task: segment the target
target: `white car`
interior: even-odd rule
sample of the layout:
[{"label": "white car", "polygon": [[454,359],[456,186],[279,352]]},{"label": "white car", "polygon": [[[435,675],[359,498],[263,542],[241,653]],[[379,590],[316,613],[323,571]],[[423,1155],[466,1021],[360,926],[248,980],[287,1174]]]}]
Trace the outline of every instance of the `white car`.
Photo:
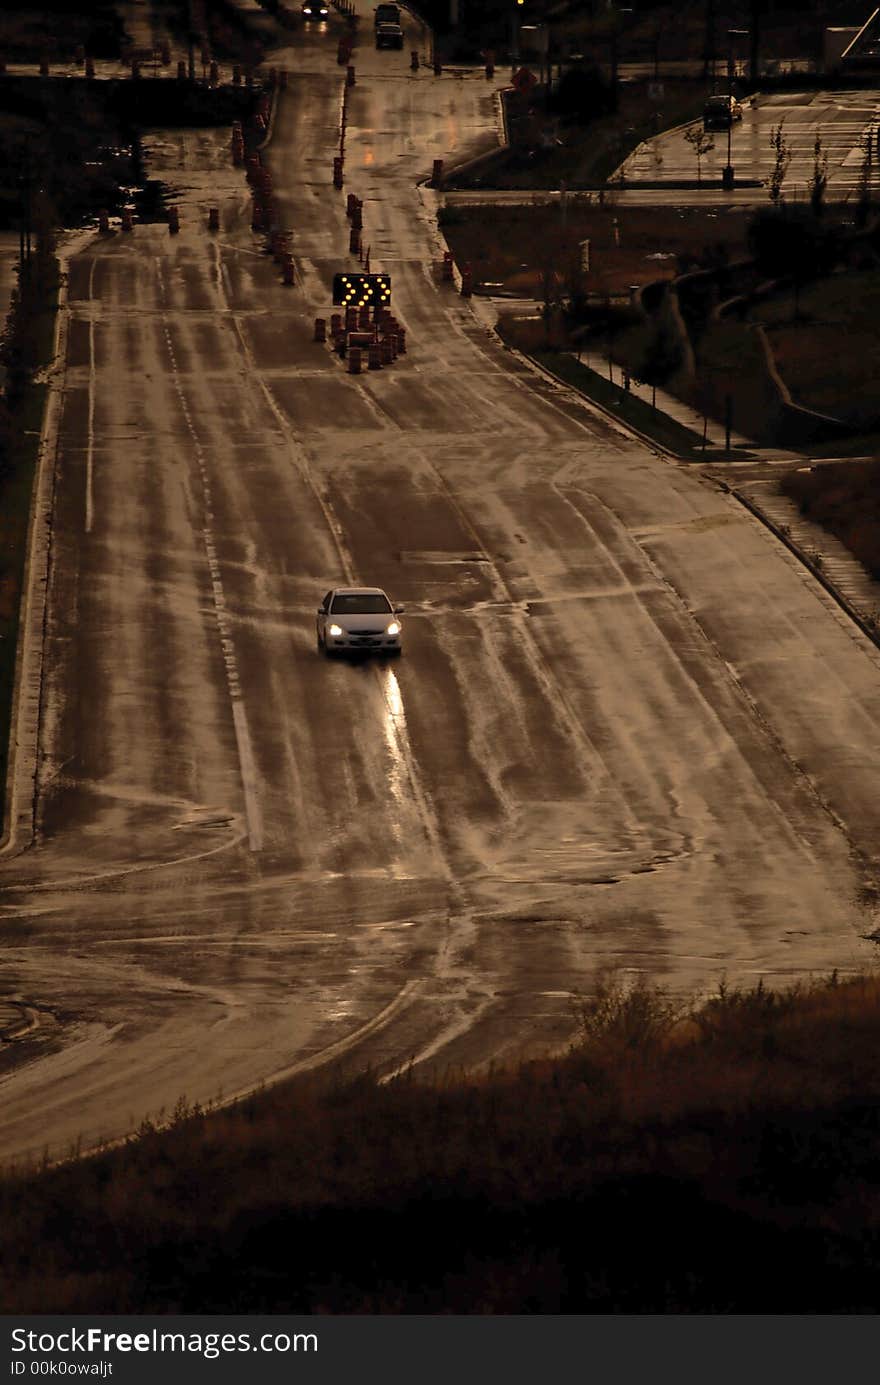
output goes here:
[{"label": "white car", "polygon": [[384,591],[376,587],[341,587],[329,590],[316,612],[316,634],[318,650],[326,653],[363,651],[400,655],[402,647],[402,625],[399,618],[403,611],[402,607],[393,605]]}]

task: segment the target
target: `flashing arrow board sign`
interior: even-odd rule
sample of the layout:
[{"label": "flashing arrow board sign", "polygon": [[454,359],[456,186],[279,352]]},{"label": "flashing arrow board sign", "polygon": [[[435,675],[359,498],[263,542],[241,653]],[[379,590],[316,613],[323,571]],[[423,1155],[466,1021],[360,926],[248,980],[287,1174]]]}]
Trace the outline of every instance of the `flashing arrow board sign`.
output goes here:
[{"label": "flashing arrow board sign", "polygon": [[391,292],[391,279],[389,274],[342,273],[333,275],[333,303],[347,307],[384,306],[390,304]]}]

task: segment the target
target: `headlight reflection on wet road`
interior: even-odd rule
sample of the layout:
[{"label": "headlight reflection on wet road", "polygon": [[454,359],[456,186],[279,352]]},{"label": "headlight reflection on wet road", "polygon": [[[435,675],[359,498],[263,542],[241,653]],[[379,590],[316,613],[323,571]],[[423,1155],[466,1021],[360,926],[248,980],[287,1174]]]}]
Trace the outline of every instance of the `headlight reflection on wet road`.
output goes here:
[{"label": "headlight reflection on wet road", "polygon": [[413,807],[412,795],[409,791],[409,755],[408,735],[402,690],[394,669],[386,668],[379,672],[384,703],[383,730],[387,751],[388,773],[388,783],[396,810],[393,816],[392,829],[395,842],[401,843],[404,838],[404,816],[410,816]]}]

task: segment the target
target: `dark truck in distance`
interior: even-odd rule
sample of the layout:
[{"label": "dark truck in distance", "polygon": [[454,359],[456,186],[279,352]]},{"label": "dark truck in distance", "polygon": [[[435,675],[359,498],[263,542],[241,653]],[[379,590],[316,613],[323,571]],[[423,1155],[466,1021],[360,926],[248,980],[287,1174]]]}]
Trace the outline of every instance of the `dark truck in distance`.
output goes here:
[{"label": "dark truck in distance", "polygon": [[709,97],[705,104],[703,114],[704,130],[716,128],[725,129],[731,127],[734,122],[742,119],[743,112],[740,104],[732,95],[714,95]]},{"label": "dark truck in distance", "polygon": [[398,22],[383,22],[377,25],[375,32],[376,49],[386,47],[402,49],[404,41],[403,29]]},{"label": "dark truck in distance", "polygon": [[389,23],[390,24],[401,25],[401,14],[398,5],[391,3],[381,3],[376,8],[374,14],[374,25],[377,30],[381,24]]}]

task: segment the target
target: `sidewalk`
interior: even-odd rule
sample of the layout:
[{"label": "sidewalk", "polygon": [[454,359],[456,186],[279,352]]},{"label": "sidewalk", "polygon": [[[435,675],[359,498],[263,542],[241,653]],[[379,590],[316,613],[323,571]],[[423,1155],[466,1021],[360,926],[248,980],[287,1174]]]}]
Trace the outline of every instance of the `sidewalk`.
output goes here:
[{"label": "sidewalk", "polygon": [[[582,364],[619,387],[691,431],[705,441],[707,455],[725,451],[727,443],[724,425],[710,418],[706,420],[702,413],[661,389],[630,379],[628,387],[624,370],[616,363],[609,363],[608,358],[592,349],[586,348],[569,353]],[[730,448],[739,451],[753,450],[758,446],[749,438],[731,429]]]}]

